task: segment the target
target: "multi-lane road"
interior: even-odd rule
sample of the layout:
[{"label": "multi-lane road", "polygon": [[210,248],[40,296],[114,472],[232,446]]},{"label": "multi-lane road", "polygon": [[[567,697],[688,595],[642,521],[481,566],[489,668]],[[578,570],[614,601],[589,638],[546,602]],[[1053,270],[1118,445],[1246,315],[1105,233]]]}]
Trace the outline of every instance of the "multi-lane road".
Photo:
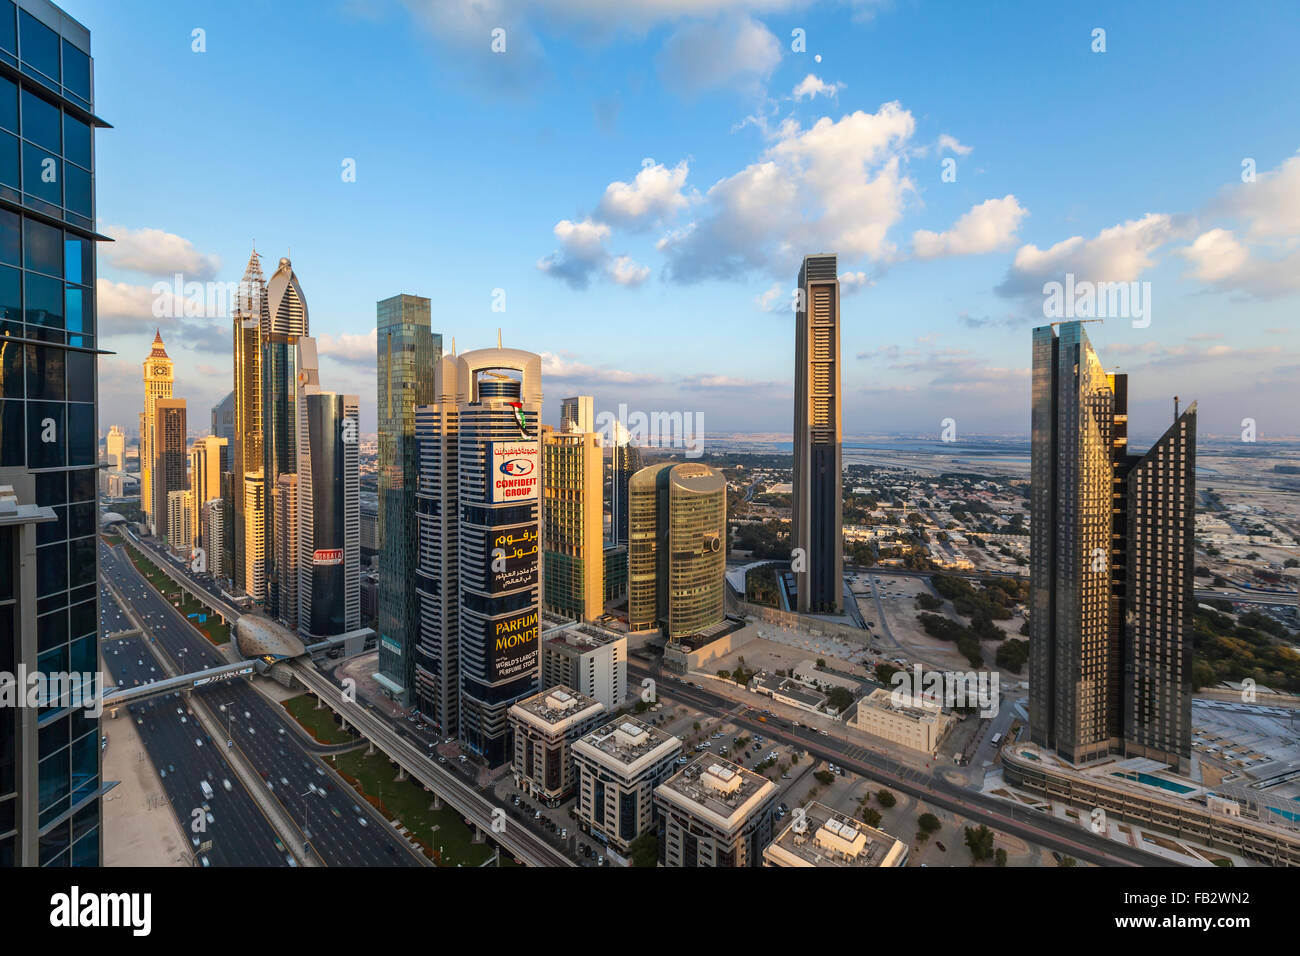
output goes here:
[{"label": "multi-lane road", "polygon": [[[310,853],[324,865],[383,866],[422,864],[410,847],[317,757],[306,742],[283,709],[271,703],[243,679],[237,679],[195,692],[223,728],[229,723],[231,741],[256,770],[270,794],[294,826],[288,837],[299,842],[294,848],[301,854],[305,829]],[[180,673],[197,671],[227,663],[220,653],[179,614],[135,569],[120,547],[109,547],[101,542],[101,573],[125,599],[144,630],[141,648],[160,651]],[[253,843],[266,843],[274,848],[274,838],[255,832],[242,840],[237,836],[228,837],[222,861],[252,866],[263,854]],[[183,726],[173,704],[169,720],[158,719],[156,727],[169,723],[193,729],[188,741],[195,754],[226,748],[225,739],[208,742],[189,714]],[[200,793],[199,782],[213,766],[185,760],[177,764],[174,753],[168,763],[174,763],[187,793]],[[148,674],[153,680],[164,676],[161,665],[139,654],[135,659],[159,669]],[[222,755],[220,759],[233,786],[241,785]],[[204,741],[202,746],[194,745],[195,736]]]}]

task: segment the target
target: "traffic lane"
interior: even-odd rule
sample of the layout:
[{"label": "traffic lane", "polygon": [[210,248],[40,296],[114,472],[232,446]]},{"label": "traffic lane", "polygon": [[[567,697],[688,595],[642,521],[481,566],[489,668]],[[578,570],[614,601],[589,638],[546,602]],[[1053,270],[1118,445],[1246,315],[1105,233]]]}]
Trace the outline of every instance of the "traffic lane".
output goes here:
[{"label": "traffic lane", "polygon": [[[373,820],[374,812],[351,788],[336,787],[326,772],[304,751],[293,736],[272,717],[258,713],[258,702],[266,703],[255,690],[244,685],[241,689],[250,692],[232,694],[218,718],[228,720],[233,739],[254,766],[265,773],[263,779],[297,825],[311,833],[312,844],[327,865],[418,866],[419,862],[411,856],[407,846],[378,821]],[[213,704],[223,688],[214,688],[204,696]],[[362,827],[357,818],[365,817],[370,825]],[[241,687],[233,683],[227,690]]]},{"label": "traffic lane", "polygon": [[[975,813],[981,814],[1000,829],[1035,841],[1063,845],[1074,852],[1078,858],[1101,865],[1152,866],[1155,860],[1133,848],[1115,844],[1111,854],[1077,842],[1073,829],[1050,818],[1040,818],[1036,827],[1020,821],[1012,808],[993,798],[980,795],[973,791],[955,787],[942,778],[895,762],[884,756],[870,751],[866,762],[851,757],[827,744],[834,739],[807,728],[782,729],[779,725],[761,722],[740,716],[729,716],[728,720],[751,731],[788,743],[798,743],[815,756],[839,764],[867,778],[896,788],[955,813],[971,816]],[[670,695],[701,709],[728,710],[736,705],[725,698],[716,698],[681,682]],[[629,672],[645,669],[629,667]]]},{"label": "traffic lane", "polygon": [[[234,702],[237,715],[248,713],[253,732],[240,737],[239,744],[253,766],[272,785],[268,789],[287,814],[301,829],[304,810],[301,794],[312,795],[307,785],[320,779],[307,768],[308,753],[289,731],[278,735],[283,719],[274,713],[276,706],[244,681],[238,680],[200,691],[201,696],[215,709],[228,700]],[[309,809],[304,811],[311,816],[312,846],[326,865],[420,866],[408,848],[388,827],[372,821],[366,828],[357,823],[358,815],[370,820],[374,810],[351,790],[342,801],[335,796],[324,801],[318,817]],[[145,624],[174,661],[191,671],[226,663],[207,640],[187,622],[181,622],[175,609],[145,581],[141,594],[146,616]],[[133,566],[129,570],[118,565],[121,575],[138,575]],[[273,738],[283,741],[273,750],[264,742]],[[360,814],[351,808],[354,804],[362,810]],[[330,812],[331,807],[338,811],[339,817]]]},{"label": "traffic lane", "polygon": [[[174,713],[184,706],[172,694],[127,706],[123,717],[133,722],[189,843],[188,849],[193,851],[192,811],[206,802],[211,807],[214,823],[204,821],[207,831],[199,840],[213,838],[213,850],[207,854],[211,865],[264,866],[287,865],[274,849],[275,831],[219,754],[206,741],[190,715]],[[136,663],[145,660],[143,647],[131,648],[134,638],[124,642],[110,642],[104,659],[112,677],[122,686],[138,686],[153,677],[147,666]],[[211,801],[202,796],[200,780],[207,780],[214,790]],[[232,779],[232,789],[227,793],[221,780]],[[195,738],[205,741],[202,746],[195,746]]]}]

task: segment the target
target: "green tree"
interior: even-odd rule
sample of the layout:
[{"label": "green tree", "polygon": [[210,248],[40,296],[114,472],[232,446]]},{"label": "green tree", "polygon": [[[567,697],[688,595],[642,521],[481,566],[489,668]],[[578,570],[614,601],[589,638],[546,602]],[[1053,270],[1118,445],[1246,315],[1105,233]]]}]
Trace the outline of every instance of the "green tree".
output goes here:
[{"label": "green tree", "polygon": [[995,865],[999,867],[1005,867],[1007,864],[1007,851],[1003,848],[997,848],[995,855]]},{"label": "green tree", "polygon": [[633,867],[656,867],[659,857],[659,841],[654,833],[647,831],[634,839],[629,845],[629,851]]},{"label": "green tree", "polygon": [[935,832],[941,828],[941,823],[934,814],[928,812],[918,816],[918,824],[923,832],[929,834]]},{"label": "green tree", "polygon": [[897,801],[896,797],[888,789],[882,789],[876,795],[878,803],[883,807],[887,809],[896,805]]},{"label": "green tree", "polygon": [[993,842],[993,832],[985,825],[981,824],[978,828],[965,827],[965,843],[970,850],[974,861],[978,862],[990,858],[994,855]]}]

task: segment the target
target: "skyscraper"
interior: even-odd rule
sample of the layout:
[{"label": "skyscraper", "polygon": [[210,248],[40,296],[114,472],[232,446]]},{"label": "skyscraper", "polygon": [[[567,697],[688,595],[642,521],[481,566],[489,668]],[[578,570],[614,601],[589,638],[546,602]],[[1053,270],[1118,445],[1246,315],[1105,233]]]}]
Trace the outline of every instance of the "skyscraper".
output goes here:
[{"label": "skyscraper", "polygon": [[1118,751],[1157,757],[1175,764],[1190,756],[1190,683],[1195,407],[1188,409],[1145,456],[1128,454],[1128,379],[1105,371],[1079,321],[1033,330],[1031,471],[1030,710],[1031,739],[1079,765]]},{"label": "skyscraper", "polygon": [[[148,527],[156,534],[155,510],[158,499],[154,492],[154,479],[153,474],[156,437],[154,432],[156,402],[172,397],[174,376],[172,360],[167,355],[160,332],[156,331],[150,354],[143,364],[143,377],[145,394],[144,407],[141,417],[140,446],[140,479],[142,507]],[[161,499],[165,510],[166,499],[165,494]]]},{"label": "skyscraper", "polygon": [[642,469],[642,460],[639,448],[632,444],[630,437],[625,432],[620,435],[616,425],[611,451],[611,531],[610,540],[613,545],[626,545],[628,541],[629,515],[628,508],[629,482],[633,474]]},{"label": "skyscraper", "polygon": [[[16,179],[0,189],[0,264],[4,264],[6,298],[0,313],[0,377],[5,398],[0,404],[0,635],[0,671],[92,674],[97,670],[98,586],[96,482],[97,421],[95,288],[94,128],[105,124],[94,116],[89,31],[50,2],[22,0],[0,5],[0,99],[11,105],[0,113],[16,168],[19,144],[59,170],[56,182],[28,172],[20,195]],[[101,864],[100,722],[88,709],[61,698],[42,708],[0,706],[0,866],[96,866]]]},{"label": "skyscraper", "polygon": [[106,459],[110,467],[119,470],[125,470],[125,434],[121,427],[113,424],[106,438]]},{"label": "skyscraper", "polygon": [[340,395],[320,389],[316,342],[305,336],[298,341],[299,366],[296,479],[298,554],[296,559],[298,608],[295,614],[297,625],[306,636],[325,637],[360,628],[360,528],[358,434],[359,401],[356,395]]},{"label": "skyscraper", "polygon": [[543,603],[547,610],[578,620],[596,620],[604,609],[603,498],[603,452],[596,432],[564,431],[557,433],[549,426],[542,426],[542,544],[544,590]]},{"label": "skyscraper", "polygon": [[224,438],[233,443],[235,431],[235,413],[234,392],[232,391],[225,396],[217,405],[213,406],[211,413],[211,432],[215,437]]},{"label": "skyscraper", "polygon": [[799,295],[796,311],[793,500],[791,541],[797,552],[793,559],[799,612],[841,612],[843,595],[841,374],[840,369],[840,296],[836,255],[806,255],[798,275]]},{"label": "skyscraper", "polygon": [[[158,399],[154,404],[154,419],[151,429],[151,481],[154,533],[160,540],[171,543],[173,536],[170,530],[169,497],[173,491],[188,491],[186,440],[186,403],[184,399]],[[182,534],[187,538],[189,531],[187,527]],[[178,533],[174,540],[182,540]]]},{"label": "skyscraper", "polygon": [[[193,496],[191,539],[192,546],[210,551],[209,534],[205,527],[205,506],[210,500],[221,498],[221,476],[230,470],[228,440],[210,435],[195,440],[191,446],[189,456],[189,486]],[[207,562],[211,564],[210,554]]]},{"label": "skyscraper", "polygon": [[658,628],[672,641],[699,636],[724,621],[724,582],[726,547],[726,480],[720,472],[703,464],[691,462],[679,464],[663,463],[643,468],[630,481],[628,563],[629,597],[629,628],[634,631]]},{"label": "skyscraper", "polygon": [[[295,408],[298,383],[297,344],[300,338],[309,334],[308,311],[299,281],[288,258],[282,256],[266,288],[268,321],[262,337],[263,471],[268,511],[266,522],[266,556],[267,610],[273,616],[294,628],[297,614],[296,540],[279,541],[280,528],[296,527],[296,503],[286,500],[281,504],[281,493],[291,496],[296,493],[296,483],[279,481],[283,475],[295,473],[297,449],[297,416]],[[283,562],[289,563],[282,575],[280,568]],[[281,600],[281,589],[290,592]]]},{"label": "skyscraper", "polygon": [[416,615],[415,576],[417,528],[414,518],[417,470],[415,447],[415,407],[435,401],[433,370],[442,353],[442,337],[431,332],[429,299],[403,293],[377,303],[378,530],[380,538],[379,581],[379,670],[374,678],[397,700],[409,704],[414,678],[414,646],[421,628]]},{"label": "skyscraper", "polygon": [[[495,766],[510,757],[508,712],[512,703],[535,692],[539,668],[540,579],[539,564],[541,466],[538,419],[541,409],[540,356],[519,350],[496,348],[443,357],[435,367],[433,389],[439,400],[417,410],[419,429],[420,492],[417,506],[420,563],[417,575],[421,630],[415,656],[415,694],[417,706],[447,733],[454,719],[462,742]],[[458,670],[459,685],[451,683]]]},{"label": "skyscraper", "polygon": [[586,433],[595,431],[594,396],[575,396],[562,399],[560,432],[576,431]]},{"label": "skyscraper", "polygon": [[262,335],[269,322],[265,283],[258,253],[254,250],[251,254],[233,306],[234,439],[231,452],[232,468],[227,512],[229,516],[231,565],[229,572],[234,587],[259,603],[265,599],[264,512],[248,510],[265,508],[264,489],[254,493],[249,485],[263,481]]}]

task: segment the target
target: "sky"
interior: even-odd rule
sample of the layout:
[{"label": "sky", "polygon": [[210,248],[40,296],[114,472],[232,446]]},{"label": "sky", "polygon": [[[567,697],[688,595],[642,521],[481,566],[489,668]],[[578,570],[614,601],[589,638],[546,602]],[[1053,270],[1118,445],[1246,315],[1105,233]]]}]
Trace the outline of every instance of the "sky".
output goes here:
[{"label": "sky", "polygon": [[557,421],[562,396],[592,393],[598,409],[696,413],[709,433],[788,434],[792,426],[794,338],[791,296],[803,254],[836,252],[842,285],[843,434],[938,435],[950,417],[959,436],[1028,434],[1030,330],[1052,319],[1047,283],[1137,283],[1129,311],[1086,327],[1106,367],[1129,372],[1132,433],[1158,435],[1172,418],[1172,395],[1198,401],[1200,433],[1234,437],[1251,418],[1261,439],[1300,434],[1300,9],[1293,3],[941,3],[928,0],[221,0],[61,0],[92,33],[97,113],[114,127],[95,134],[100,232],[98,308],[101,342],[100,423],[134,430],[143,397],[141,366],[157,327],[177,365],[176,395],[189,400],[191,433],[205,430],[210,407],[231,389],[231,333],[226,315],[155,316],[161,282],[238,282],[255,242],[268,278],[281,256],[291,255],[321,348],[323,386],[361,395],[363,432],[375,428],[374,302],[402,291],[432,298],[433,329],[462,350],[503,344],[543,354],[544,421]]}]

